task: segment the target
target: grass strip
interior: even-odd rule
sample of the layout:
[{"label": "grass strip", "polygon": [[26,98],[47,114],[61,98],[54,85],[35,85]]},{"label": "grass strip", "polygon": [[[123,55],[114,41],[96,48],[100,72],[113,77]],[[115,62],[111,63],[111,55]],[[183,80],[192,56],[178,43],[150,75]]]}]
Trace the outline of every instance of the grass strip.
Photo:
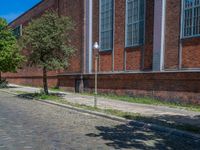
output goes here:
[{"label": "grass strip", "polygon": [[[120,96],[113,94],[98,94],[98,98],[99,97],[115,100],[127,102],[134,103],[143,104],[161,106],[167,106],[173,108],[185,109],[188,110],[193,111],[200,112],[200,105],[197,105],[184,103],[172,101],[171,102],[157,99],[148,97],[138,97],[124,96]],[[94,94],[90,93],[83,93],[83,95],[94,96]]]}]

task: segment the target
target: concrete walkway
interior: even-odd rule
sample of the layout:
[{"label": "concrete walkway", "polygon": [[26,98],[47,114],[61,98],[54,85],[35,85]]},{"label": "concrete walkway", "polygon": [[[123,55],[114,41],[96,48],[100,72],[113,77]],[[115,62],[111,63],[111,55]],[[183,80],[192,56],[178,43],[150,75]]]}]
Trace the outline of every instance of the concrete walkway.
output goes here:
[{"label": "concrete walkway", "polygon": [[[164,121],[172,123],[181,123],[199,126],[200,128],[200,112],[195,112],[177,108],[172,108],[165,106],[156,106],[152,105],[140,104],[126,102],[115,100],[99,97],[98,98],[98,107],[104,109],[114,109],[126,112],[138,113],[144,116],[155,118]],[[78,94],[67,92],[57,92],[55,93],[60,93],[64,95],[64,99],[69,102],[91,106],[95,105],[94,104],[94,98],[93,96],[89,96]],[[41,88],[37,88],[22,86],[11,84],[10,85],[11,88],[6,89],[6,90],[11,92],[20,91],[33,93],[38,92],[40,92]]]}]

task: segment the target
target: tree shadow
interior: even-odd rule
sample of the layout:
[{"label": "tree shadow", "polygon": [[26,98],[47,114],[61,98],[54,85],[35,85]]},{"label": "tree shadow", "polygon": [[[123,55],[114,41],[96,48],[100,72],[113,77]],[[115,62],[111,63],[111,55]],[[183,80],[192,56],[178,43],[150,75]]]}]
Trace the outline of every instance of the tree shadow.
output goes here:
[{"label": "tree shadow", "polygon": [[8,89],[16,89],[20,87],[15,86],[7,85],[7,86],[3,88]]},{"label": "tree shadow", "polygon": [[54,92],[55,93],[49,93],[49,95],[47,95],[43,93],[27,93],[17,94],[16,96],[21,98],[28,99],[36,99],[34,98],[39,99],[50,100],[55,99],[59,99],[60,97],[60,99],[64,97],[66,94],[62,93],[58,93]]},{"label": "tree shadow", "polygon": [[96,128],[99,132],[99,134],[92,134],[94,133],[87,134],[87,136],[92,137],[99,137],[106,141],[106,145],[115,149],[134,149],[153,150],[157,149],[162,150],[174,149],[181,150],[199,150],[200,148],[200,143],[199,139],[183,138],[185,137],[177,136],[172,133],[168,133],[151,129],[146,126],[137,127],[139,126],[134,124],[136,123],[134,122],[129,122],[131,123],[117,125],[113,127],[103,126],[97,126]]},{"label": "tree shadow", "polygon": [[198,115],[192,116],[194,117],[187,115],[189,116],[173,115],[160,115],[156,116],[140,116],[132,118],[132,116],[123,116],[124,118],[132,120],[135,120],[147,123],[155,124],[167,127],[174,128],[190,132],[197,134],[200,134],[200,115]]}]

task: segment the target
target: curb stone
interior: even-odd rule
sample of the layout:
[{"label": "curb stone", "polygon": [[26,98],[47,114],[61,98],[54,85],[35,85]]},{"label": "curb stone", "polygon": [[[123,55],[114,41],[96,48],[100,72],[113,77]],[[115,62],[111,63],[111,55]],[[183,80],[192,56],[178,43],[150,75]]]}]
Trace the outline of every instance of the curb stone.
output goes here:
[{"label": "curb stone", "polygon": [[113,115],[109,115],[104,113],[93,111],[87,110],[80,108],[65,104],[63,104],[55,102],[48,100],[36,99],[32,97],[28,96],[18,96],[19,94],[13,92],[0,89],[0,91],[5,92],[9,94],[10,94],[23,98],[25,98],[37,101],[43,103],[44,103],[61,107],[73,110],[78,112],[92,115],[102,117],[116,121],[128,124],[133,125],[139,128],[143,127],[156,131],[168,133],[168,136],[172,135],[179,136],[192,139],[197,143],[200,142],[200,136],[199,134],[195,134],[185,131],[183,131],[176,129],[171,128],[158,125],[149,123],[147,123],[140,121],[131,120],[120,117],[115,116]]}]

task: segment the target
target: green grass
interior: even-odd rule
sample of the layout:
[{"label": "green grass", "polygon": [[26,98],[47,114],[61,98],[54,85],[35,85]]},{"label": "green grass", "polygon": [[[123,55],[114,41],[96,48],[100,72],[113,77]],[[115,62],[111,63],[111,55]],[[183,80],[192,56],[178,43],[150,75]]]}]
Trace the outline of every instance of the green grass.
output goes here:
[{"label": "green grass", "polygon": [[64,90],[57,87],[53,87],[55,88],[50,88],[50,91],[61,92],[66,92]]},{"label": "green grass", "polygon": [[[63,95],[55,94],[46,95],[43,93],[36,93],[32,94],[28,93],[23,93],[36,99],[47,100],[59,103],[68,105],[86,110],[94,111],[103,113],[120,117],[125,118],[130,120],[134,120],[141,121],[147,123],[151,123],[156,124],[167,127],[174,128],[185,131],[196,133],[200,134],[200,127],[191,125],[189,124],[168,123],[168,122],[162,120],[155,117],[150,117],[142,116],[141,114],[137,113],[125,112],[113,109],[103,109],[97,108],[90,106],[82,105],[69,102],[68,101],[63,99],[62,96]],[[20,94],[22,94],[21,92]]]},{"label": "green grass", "polygon": [[[124,96],[120,96],[112,94],[98,94],[98,97],[102,97],[114,100],[123,101],[132,103],[145,104],[149,105],[153,105],[168,106],[168,107],[184,109],[192,111],[200,112],[200,105],[189,104],[177,102],[173,102],[163,101],[158,99],[146,97],[136,97]],[[83,93],[83,95],[87,95],[94,96],[94,94],[88,93]]]},{"label": "green grass", "polygon": [[50,95],[40,94],[36,94],[35,93],[34,98],[45,100],[49,99],[47,100],[53,100],[60,99],[60,97],[56,95]]},{"label": "green grass", "polygon": [[20,95],[23,94],[28,94],[28,92],[20,91],[15,91],[13,92]]}]

